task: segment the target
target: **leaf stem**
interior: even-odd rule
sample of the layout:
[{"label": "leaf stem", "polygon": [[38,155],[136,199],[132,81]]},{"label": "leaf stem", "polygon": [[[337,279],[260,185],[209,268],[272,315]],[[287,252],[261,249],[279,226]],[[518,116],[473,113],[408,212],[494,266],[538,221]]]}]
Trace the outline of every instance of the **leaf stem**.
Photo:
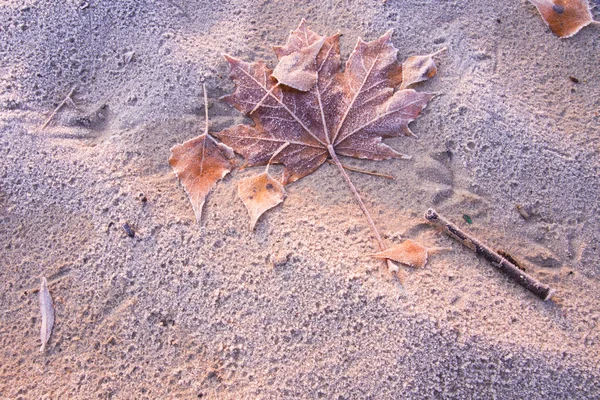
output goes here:
[{"label": "leaf stem", "polygon": [[203,89],[204,100],[205,116],[205,128],[204,133],[207,134],[208,134],[209,123],[208,112],[209,108],[208,107],[208,100],[206,87],[204,82],[202,85]]},{"label": "leaf stem", "polygon": [[[350,171],[361,173],[368,175],[370,175],[384,178],[388,179],[395,180],[395,177],[391,175],[387,174],[369,171],[368,171],[354,167],[344,164],[342,164],[343,168]],[[332,160],[327,160],[329,164],[336,165]]]},{"label": "leaf stem", "polygon": [[[354,195],[363,213],[367,219],[370,227],[374,234],[378,243],[379,247],[381,251],[385,251],[387,247],[380,234],[368,210],[356,188],[350,179],[344,168],[342,164],[339,160],[332,145],[328,145],[328,151],[339,170],[342,175],[346,181],[351,191]],[[389,270],[397,271],[397,268],[390,259],[386,260]]]},{"label": "leaf stem", "polygon": [[40,130],[44,130],[47,127],[54,117],[67,102],[71,102],[72,104],[72,100],[71,98],[76,89],[76,86],[73,86],[70,91],[67,95],[62,101],[53,111],[51,114],[47,119],[42,126]]}]

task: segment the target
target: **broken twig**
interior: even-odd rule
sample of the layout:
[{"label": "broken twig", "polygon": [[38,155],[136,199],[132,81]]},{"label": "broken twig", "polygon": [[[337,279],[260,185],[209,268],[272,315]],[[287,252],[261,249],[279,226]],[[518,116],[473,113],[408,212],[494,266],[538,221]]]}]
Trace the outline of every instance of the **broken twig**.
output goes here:
[{"label": "broken twig", "polygon": [[434,209],[429,209],[425,215],[425,218],[434,225],[441,228],[450,236],[490,262],[500,270],[541,299],[545,301],[550,299],[554,292],[548,285],[543,284],[521,270],[511,262],[460,229],[455,225],[441,216]]},{"label": "broken twig", "polygon": [[54,117],[63,106],[68,102],[72,104],[72,100],[71,97],[73,94],[77,86],[73,86],[69,93],[67,95],[63,100],[54,110],[42,126],[40,130],[44,130],[52,120]]}]

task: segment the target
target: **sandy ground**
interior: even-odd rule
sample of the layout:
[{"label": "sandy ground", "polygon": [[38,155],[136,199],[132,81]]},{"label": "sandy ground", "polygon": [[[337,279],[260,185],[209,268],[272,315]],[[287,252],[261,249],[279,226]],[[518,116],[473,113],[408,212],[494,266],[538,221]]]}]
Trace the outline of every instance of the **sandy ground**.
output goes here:
[{"label": "sandy ground", "polygon": [[[525,1],[329,1],[318,2],[256,1],[66,1],[8,0],[0,4],[0,399],[182,398],[239,399],[558,398],[600,398],[600,208],[600,29],[590,26],[566,41],[551,35],[533,6]],[[263,216],[254,232],[249,232],[246,210],[236,195],[236,183],[255,170],[233,171],[209,196],[200,225],[167,162],[170,147],[200,133],[203,122],[202,79],[207,82],[213,131],[243,121],[238,112],[218,100],[233,89],[221,52],[252,60],[275,60],[270,45],[282,43],[303,17],[322,35],[341,31],[345,58],[359,36],[371,40],[393,27],[401,58],[449,47],[438,59],[439,75],[419,89],[440,93],[411,127],[420,139],[393,139],[388,143],[415,158],[378,163],[346,159],[347,164],[396,175],[396,181],[351,174],[386,239],[414,238],[430,246],[454,246],[452,251],[432,256],[424,270],[405,270],[404,285],[369,255],[376,244],[357,205],[334,166],[324,164],[317,172],[289,186],[286,203]],[[557,290],[557,301],[542,302],[470,252],[423,224],[422,213],[432,206],[481,239],[523,261],[528,271]],[[56,305],[56,325],[45,353],[40,353],[38,286],[45,276]],[[39,127],[75,84],[74,105],[67,105],[44,132]],[[127,221],[136,231],[135,239],[127,236],[120,226]],[[515,208],[522,204],[532,216],[526,221]],[[472,216],[472,226],[463,221],[463,213]]]}]

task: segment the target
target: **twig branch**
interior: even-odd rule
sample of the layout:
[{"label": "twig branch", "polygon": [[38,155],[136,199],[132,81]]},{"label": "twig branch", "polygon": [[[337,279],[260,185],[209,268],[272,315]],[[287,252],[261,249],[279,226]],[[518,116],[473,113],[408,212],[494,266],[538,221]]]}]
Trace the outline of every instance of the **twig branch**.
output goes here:
[{"label": "twig branch", "polygon": [[[394,180],[395,178],[394,176],[387,174],[363,170],[358,168],[342,164],[343,165],[341,166],[347,170],[351,171],[365,174],[384,178]],[[327,160],[329,164],[336,165],[336,163],[331,160]]]},{"label": "twig branch", "polygon": [[73,86],[69,93],[67,95],[63,100],[54,110],[42,126],[40,130],[44,130],[52,120],[54,117],[67,102],[72,102],[71,96],[72,96],[77,86]]},{"label": "twig branch", "polygon": [[444,232],[490,262],[501,271],[513,279],[541,299],[545,301],[550,299],[554,292],[549,286],[540,282],[531,276],[525,273],[506,259],[476,239],[464,232],[451,222],[442,217],[433,209],[429,209],[425,215],[426,220],[432,224],[443,229]]}]

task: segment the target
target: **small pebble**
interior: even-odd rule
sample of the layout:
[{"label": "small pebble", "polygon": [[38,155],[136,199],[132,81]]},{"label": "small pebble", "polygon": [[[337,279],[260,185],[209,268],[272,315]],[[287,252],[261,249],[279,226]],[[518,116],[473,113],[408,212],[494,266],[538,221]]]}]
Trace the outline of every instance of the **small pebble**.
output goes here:
[{"label": "small pebble", "polygon": [[522,217],[526,220],[530,219],[530,215],[527,211],[523,206],[519,204],[515,204],[517,210]]},{"label": "small pebble", "polygon": [[126,222],[122,224],[122,227],[126,234],[131,238],[135,237],[135,232],[127,222]]}]

